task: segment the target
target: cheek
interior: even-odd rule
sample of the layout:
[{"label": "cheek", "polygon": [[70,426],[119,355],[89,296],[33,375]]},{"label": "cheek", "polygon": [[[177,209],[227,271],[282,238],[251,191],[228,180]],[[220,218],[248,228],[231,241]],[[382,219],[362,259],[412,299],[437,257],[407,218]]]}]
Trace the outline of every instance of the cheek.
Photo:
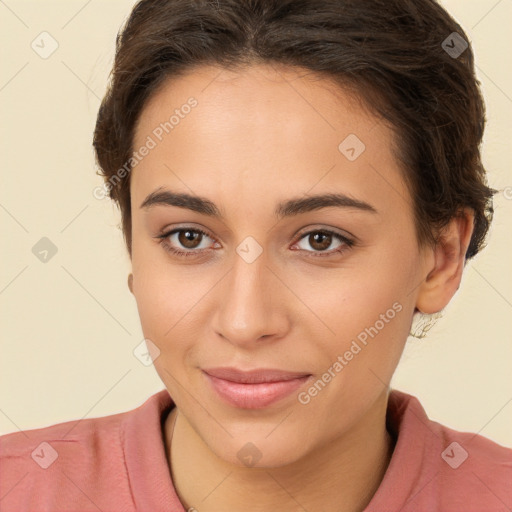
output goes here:
[{"label": "cheek", "polygon": [[185,294],[174,284],[179,281],[167,278],[154,280],[146,279],[136,292],[136,300],[142,328],[145,336],[156,341],[162,351],[177,338],[184,339],[180,334],[186,330],[190,331],[192,324],[192,316],[190,312],[198,301],[200,297],[199,293],[191,294]]},{"label": "cheek", "polygon": [[201,329],[205,326],[203,309],[205,297],[212,285],[206,276],[201,277],[193,267],[182,267],[165,262],[161,265],[148,251],[142,259],[137,253],[133,258],[134,294],[144,337],[152,341],[160,351],[160,356],[155,361],[155,368],[166,383],[169,378],[162,372],[165,367],[174,374],[182,372],[184,359],[190,360],[198,340],[205,336]]},{"label": "cheek", "polygon": [[357,386],[368,378],[372,369],[385,380],[390,378],[399,359],[408,333],[412,312],[409,304],[405,304],[399,294],[376,286],[375,288],[356,287],[351,294],[347,289],[337,302],[332,300],[329,307],[324,309],[326,322],[334,333],[326,348],[329,360],[332,365],[341,355],[344,375]]},{"label": "cheek", "polygon": [[[343,338],[356,336],[360,332],[376,323],[383,314],[385,325],[400,323],[406,314],[402,312],[409,309],[413,299],[414,265],[410,261],[397,262],[392,259],[388,262],[381,260],[374,263],[370,262],[341,270],[326,277],[316,276],[308,276],[304,289],[296,295],[307,297],[307,301],[312,311],[317,313],[334,334]],[[403,311],[397,314],[398,309]]]},{"label": "cheek", "polygon": [[[417,255],[409,242],[410,248],[404,244],[394,244],[382,245],[379,251],[370,251],[364,264],[360,261],[351,268],[346,268],[326,280],[311,279],[302,292],[303,296],[308,296],[308,304],[329,329],[323,341],[318,339],[330,364],[334,363],[338,357],[346,355],[347,365],[343,372],[350,381],[357,385],[370,376],[372,370],[385,381],[390,378],[398,362],[408,335],[414,308],[414,296],[411,292],[414,288],[418,266]],[[394,247],[402,247],[400,251]]]},{"label": "cheek", "polygon": [[132,254],[133,284],[134,293],[143,330],[146,337],[154,337],[158,340],[163,340],[165,335],[176,322],[181,310],[184,306],[183,301],[183,295],[186,284],[177,267],[170,265],[166,260],[164,251],[159,244],[152,240],[142,233],[139,226],[134,222]]},{"label": "cheek", "polygon": [[173,285],[173,281],[181,283],[183,281],[167,278],[153,278],[151,273],[145,272],[146,278],[138,289],[136,298],[140,321],[144,337],[156,345],[158,356],[153,359],[153,365],[160,378],[177,403],[183,403],[183,398],[181,392],[182,387],[187,381],[186,369],[194,347],[194,340],[198,339],[199,334],[195,331],[197,323],[189,312],[192,306],[188,304],[189,300],[184,300],[180,289]]},{"label": "cheek", "polygon": [[145,337],[150,339],[156,343],[160,350],[164,350],[165,341],[173,332],[173,328],[183,314],[181,311],[184,306],[180,286],[183,286],[182,280],[177,278],[170,273],[169,269],[163,268],[151,258],[148,251],[141,257],[142,251],[137,251],[135,245],[132,259],[134,296],[136,301],[142,329]]},{"label": "cheek", "polygon": [[323,319],[335,334],[316,338],[317,354],[322,354],[321,363],[317,368],[319,379],[329,381],[325,386],[321,383],[313,385],[301,399],[311,407],[310,417],[322,418],[326,429],[333,432],[338,432],[340,427],[334,418],[351,418],[360,417],[366,409],[383,391],[389,384],[400,359],[409,330],[412,307],[405,299],[403,283],[393,280],[363,279],[346,280],[343,285],[341,279],[324,297]]}]

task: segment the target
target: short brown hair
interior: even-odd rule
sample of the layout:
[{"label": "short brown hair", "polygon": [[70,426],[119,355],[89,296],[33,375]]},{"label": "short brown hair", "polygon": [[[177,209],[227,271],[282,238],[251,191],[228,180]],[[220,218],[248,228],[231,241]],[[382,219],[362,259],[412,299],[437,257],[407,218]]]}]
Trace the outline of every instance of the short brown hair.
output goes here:
[{"label": "short brown hair", "polygon": [[[94,135],[94,146],[101,174],[109,185],[108,193],[121,209],[123,234],[131,257],[131,217],[129,176],[112,185],[116,172],[130,161],[136,123],[147,100],[166,79],[173,79],[200,65],[217,65],[230,69],[261,63],[280,64],[305,69],[330,78],[344,88],[358,95],[373,112],[392,126],[396,135],[396,157],[400,161],[414,202],[415,222],[419,243],[435,243],[438,231],[467,206],[475,212],[474,229],[465,259],[473,257],[482,247],[493,215],[492,196],[496,191],[488,187],[480,151],[485,122],[485,106],[475,74],[473,52],[466,35],[458,23],[434,0],[142,0],[135,5],[127,22],[117,36],[115,59],[108,89],[99,110]],[[449,52],[450,47],[458,50],[459,55]]]}]

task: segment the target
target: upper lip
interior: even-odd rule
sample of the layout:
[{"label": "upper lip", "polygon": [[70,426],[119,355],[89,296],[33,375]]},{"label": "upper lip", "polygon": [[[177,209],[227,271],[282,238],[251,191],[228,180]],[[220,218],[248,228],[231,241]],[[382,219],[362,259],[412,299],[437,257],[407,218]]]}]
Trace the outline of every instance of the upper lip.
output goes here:
[{"label": "upper lip", "polygon": [[211,376],[225,380],[238,383],[264,383],[286,381],[311,375],[306,372],[294,372],[276,369],[266,369],[264,368],[248,370],[243,371],[236,368],[228,367],[219,367],[217,368],[213,368],[203,369],[204,372]]}]

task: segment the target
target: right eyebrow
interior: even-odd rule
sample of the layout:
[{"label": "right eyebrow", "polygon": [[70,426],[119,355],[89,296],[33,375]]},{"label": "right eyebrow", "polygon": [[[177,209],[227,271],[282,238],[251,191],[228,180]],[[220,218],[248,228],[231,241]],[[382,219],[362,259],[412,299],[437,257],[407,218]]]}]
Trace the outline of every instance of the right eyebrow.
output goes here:
[{"label": "right eyebrow", "polygon": [[167,206],[174,206],[189,209],[204,215],[221,218],[224,218],[217,206],[212,202],[205,198],[185,193],[176,193],[161,187],[149,194],[140,206],[141,209],[148,209],[154,206],[162,205]]}]

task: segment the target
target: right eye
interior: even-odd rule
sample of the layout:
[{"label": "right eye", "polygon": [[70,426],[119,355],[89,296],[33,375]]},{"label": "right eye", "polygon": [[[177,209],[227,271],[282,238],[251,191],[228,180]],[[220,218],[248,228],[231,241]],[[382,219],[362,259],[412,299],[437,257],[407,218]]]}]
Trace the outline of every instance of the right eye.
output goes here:
[{"label": "right eye", "polygon": [[205,251],[207,249],[200,247],[201,243],[205,237],[212,239],[209,234],[199,228],[186,227],[176,228],[157,237],[161,239],[161,244],[167,252],[169,252],[179,256],[190,256],[197,255]]}]

